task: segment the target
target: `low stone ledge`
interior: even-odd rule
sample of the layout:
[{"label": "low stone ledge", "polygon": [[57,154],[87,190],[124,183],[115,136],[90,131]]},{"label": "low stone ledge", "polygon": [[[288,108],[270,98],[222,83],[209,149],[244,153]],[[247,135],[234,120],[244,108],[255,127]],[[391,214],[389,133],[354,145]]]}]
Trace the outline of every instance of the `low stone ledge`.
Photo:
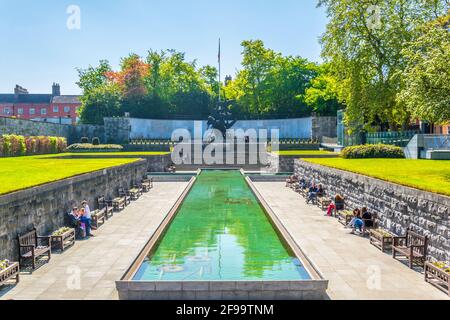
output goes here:
[{"label": "low stone ledge", "polygon": [[327,299],[326,290],[329,282],[322,280],[302,280],[300,281],[185,281],[159,281],[117,281],[116,286],[121,300],[175,300],[179,299],[194,300],[250,300],[254,299],[263,300],[320,300]]}]

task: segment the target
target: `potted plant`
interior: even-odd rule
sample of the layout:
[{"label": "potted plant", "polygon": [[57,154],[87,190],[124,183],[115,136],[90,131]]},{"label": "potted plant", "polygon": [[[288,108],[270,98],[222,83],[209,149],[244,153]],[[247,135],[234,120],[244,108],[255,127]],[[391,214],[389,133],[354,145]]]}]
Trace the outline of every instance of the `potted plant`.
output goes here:
[{"label": "potted plant", "polygon": [[433,262],[429,261],[425,263],[425,281],[431,284],[441,290],[445,292],[450,296],[450,263],[441,261],[437,262]]},{"label": "potted plant", "polygon": [[66,227],[64,227],[59,229],[52,233],[50,237],[52,248],[57,248],[62,251],[71,246],[75,243],[75,229]]},{"label": "potted plant", "polygon": [[393,242],[394,235],[388,231],[384,230],[385,229],[377,228],[379,229],[374,229],[370,230],[370,243],[381,250],[383,252],[384,252],[391,249]]}]

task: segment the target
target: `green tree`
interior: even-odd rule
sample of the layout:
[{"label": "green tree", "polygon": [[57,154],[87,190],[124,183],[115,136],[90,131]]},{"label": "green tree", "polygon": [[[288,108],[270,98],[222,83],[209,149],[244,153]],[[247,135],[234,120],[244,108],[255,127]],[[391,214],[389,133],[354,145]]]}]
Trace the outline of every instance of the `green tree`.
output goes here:
[{"label": "green tree", "polygon": [[449,31],[450,19],[450,14],[449,14],[423,26],[420,30],[420,36],[409,45],[403,52],[404,55],[408,62],[404,74],[404,87],[400,95],[399,99],[404,102],[409,112],[416,118],[428,121],[432,123],[443,124],[450,121],[450,35]]},{"label": "green tree", "polygon": [[339,100],[346,103],[346,121],[349,126],[357,128],[386,125],[392,129],[408,122],[410,117],[409,113],[404,104],[397,99],[402,83],[402,73],[406,66],[402,51],[415,36],[415,31],[418,26],[431,19],[445,8],[445,0],[366,0],[362,1],[346,0],[320,0],[318,5],[326,8],[329,21],[326,31],[321,40],[323,45],[323,57],[330,62],[331,70],[338,83],[337,90]]},{"label": "green tree", "polygon": [[82,105],[80,109],[79,115],[82,123],[91,124],[96,124],[103,125],[103,118],[108,117],[119,116],[121,105],[121,96],[119,88],[114,84],[107,84],[109,85],[100,86],[89,91],[89,94],[84,94],[82,98]]},{"label": "green tree", "polygon": [[83,95],[81,98],[82,105],[79,111],[80,122],[88,124],[103,124],[103,118],[119,115],[121,96],[118,86],[110,83],[108,79],[107,74],[112,71],[112,70],[107,60],[102,60],[97,67],[90,66],[86,69],[78,69],[79,76],[79,80],[77,83],[83,91]]},{"label": "green tree", "polygon": [[266,48],[261,40],[255,41],[246,41],[242,42],[243,50],[243,69],[238,72],[234,80],[230,81],[224,89],[226,98],[233,101],[232,105],[232,109],[248,116],[263,116],[267,115],[274,116],[305,116],[310,115],[312,109],[301,100],[296,97],[303,94],[308,87],[311,80],[315,77],[316,73],[313,65],[303,58],[290,56],[285,57],[278,53]]},{"label": "green tree", "polygon": [[330,73],[330,66],[326,64],[317,65],[317,77],[311,80],[311,86],[307,88],[304,95],[297,96],[298,98],[305,102],[309,106],[320,116],[336,116],[338,110],[342,109],[344,106],[338,101],[337,92],[337,81]]}]

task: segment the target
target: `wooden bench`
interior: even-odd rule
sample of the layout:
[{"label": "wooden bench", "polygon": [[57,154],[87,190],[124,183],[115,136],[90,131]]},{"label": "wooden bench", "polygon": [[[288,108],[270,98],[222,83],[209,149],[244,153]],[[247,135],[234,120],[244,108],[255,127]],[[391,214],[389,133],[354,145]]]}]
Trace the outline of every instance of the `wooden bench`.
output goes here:
[{"label": "wooden bench", "polygon": [[153,181],[150,179],[143,179],[141,183],[141,185],[144,193],[145,192],[149,192],[153,186]]},{"label": "wooden bench", "polygon": [[99,227],[105,223],[106,219],[106,209],[104,208],[102,209],[98,209],[92,212],[91,215],[92,227],[94,230],[98,230]]},{"label": "wooden bench", "polygon": [[19,251],[19,261],[22,266],[27,265],[23,262],[31,259],[31,265],[33,270],[37,269],[36,268],[36,262],[39,257],[47,255],[48,257],[48,262],[51,258],[51,246],[50,237],[38,236],[35,228],[33,230],[23,235],[18,235]]},{"label": "wooden bench", "polygon": [[130,199],[134,201],[138,200],[142,193],[142,189],[141,189],[138,187],[134,187],[128,191],[129,196],[130,194]]},{"label": "wooden bench", "polygon": [[432,263],[427,261],[424,266],[425,272],[425,281],[431,284],[440,290],[446,293],[450,296],[450,273],[445,271]]},{"label": "wooden bench", "polygon": [[97,199],[97,203],[98,209],[104,209],[105,211],[105,215],[106,219],[112,218],[114,209],[112,205],[109,205],[104,196],[102,196]]},{"label": "wooden bench", "polygon": [[395,259],[399,256],[403,256],[407,258],[409,263],[409,267],[412,269],[415,263],[421,266],[424,266],[426,260],[428,243],[428,239],[426,236],[422,236],[412,230],[408,229],[405,236],[401,237],[397,237],[397,236],[393,238],[393,247],[392,245],[393,258]]},{"label": "wooden bench", "polygon": [[113,210],[117,211],[121,211],[121,210],[125,209],[126,205],[125,202],[125,198],[121,197],[117,197],[117,198],[110,200],[110,203],[113,208]]},{"label": "wooden bench", "polygon": [[128,190],[127,190],[123,188],[119,188],[118,191],[119,197],[123,198],[125,202],[125,206],[129,205],[131,202],[131,196]]},{"label": "wooden bench", "polygon": [[13,262],[9,264],[9,266],[5,269],[0,271],[0,287],[8,282],[13,279],[15,280],[16,284],[19,283],[20,279],[20,268],[19,263],[15,262]]},{"label": "wooden bench", "polygon": [[327,198],[325,191],[322,195],[317,197],[317,203],[318,207],[322,209],[322,210],[326,210],[331,203],[332,201],[328,196]]}]

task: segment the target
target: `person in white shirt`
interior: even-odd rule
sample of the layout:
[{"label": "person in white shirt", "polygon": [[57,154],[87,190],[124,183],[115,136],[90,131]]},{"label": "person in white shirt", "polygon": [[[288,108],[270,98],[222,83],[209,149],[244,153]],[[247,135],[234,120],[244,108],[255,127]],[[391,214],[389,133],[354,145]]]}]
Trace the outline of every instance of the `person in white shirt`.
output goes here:
[{"label": "person in white shirt", "polygon": [[88,237],[92,237],[94,236],[91,232],[91,211],[88,204],[86,200],[85,199],[82,203],[82,208],[84,209],[84,213],[82,217],[80,217],[80,221],[84,222],[86,225],[86,234]]}]

